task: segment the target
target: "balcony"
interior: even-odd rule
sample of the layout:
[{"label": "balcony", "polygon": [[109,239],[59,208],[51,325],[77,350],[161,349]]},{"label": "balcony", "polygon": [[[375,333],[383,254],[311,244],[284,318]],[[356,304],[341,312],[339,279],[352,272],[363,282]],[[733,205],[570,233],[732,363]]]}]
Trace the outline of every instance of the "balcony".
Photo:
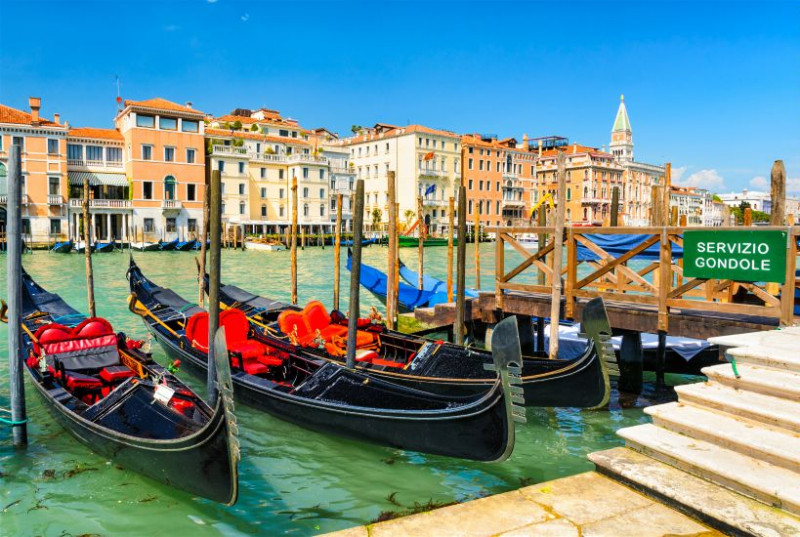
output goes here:
[{"label": "balcony", "polygon": [[521,200],[509,199],[502,199],[502,207],[515,208],[523,208],[525,205],[525,201],[520,199]]},{"label": "balcony", "polygon": [[446,200],[423,199],[423,207],[446,207],[450,204],[448,200]]},{"label": "balcony", "polygon": [[180,210],[182,207],[182,202],[175,200],[170,200],[166,199],[162,201],[161,206],[163,210],[167,211],[170,210]]},{"label": "balcony", "polygon": [[283,155],[272,153],[267,153],[263,152],[259,153],[253,152],[249,153],[249,157],[253,160],[263,162],[276,162],[281,163],[286,162],[286,157]]},{"label": "balcony", "polygon": [[582,204],[610,204],[612,200],[599,197],[583,197],[581,201]]},{"label": "balcony", "polygon": [[421,178],[426,177],[424,178],[445,179],[449,179],[449,172],[440,170],[418,169],[419,177]]},{"label": "balcony", "polygon": [[[132,209],[133,205],[132,201],[123,199],[91,199],[88,206],[92,209]],[[83,206],[83,199],[69,199],[69,205],[71,209],[81,209]]]},{"label": "balcony", "polygon": [[247,148],[243,147],[234,146],[216,145],[212,145],[212,155],[218,155],[248,157],[248,152]]},{"label": "balcony", "polygon": [[59,206],[65,204],[64,197],[60,195],[48,195],[48,205],[55,205]]},{"label": "balcony", "polygon": [[507,181],[509,180],[514,181],[518,181],[519,179],[519,174],[511,172],[503,171],[502,173],[502,177],[503,181]]},{"label": "balcony", "polygon": [[87,160],[81,159],[68,159],[67,163],[69,167],[78,168],[107,169],[122,169],[123,165],[122,161]]},{"label": "balcony", "polygon": [[311,154],[292,154],[285,157],[287,163],[302,163],[322,165],[327,165],[329,160],[325,157],[315,156]]}]

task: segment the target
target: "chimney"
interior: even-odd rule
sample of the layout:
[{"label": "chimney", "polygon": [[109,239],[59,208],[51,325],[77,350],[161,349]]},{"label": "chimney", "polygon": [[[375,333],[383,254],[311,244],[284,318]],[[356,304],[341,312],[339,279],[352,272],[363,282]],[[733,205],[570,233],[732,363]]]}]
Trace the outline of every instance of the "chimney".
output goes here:
[{"label": "chimney", "polygon": [[60,124],[60,114],[56,113],[54,115],[54,121],[56,124]]},{"label": "chimney", "polygon": [[527,133],[524,133],[523,136],[522,143],[523,141],[523,146],[526,146],[527,148],[528,142],[528,137]]},{"label": "chimney", "polygon": [[576,153],[577,153],[577,142],[574,142],[573,149],[573,154]]},{"label": "chimney", "polygon": [[39,112],[41,105],[41,98],[37,97],[29,97],[29,107],[30,105],[32,119],[31,120],[31,125],[35,126],[39,126],[40,123]]},{"label": "chimney", "polygon": [[191,101],[187,101],[186,103],[186,107],[188,108],[192,108],[192,103]]},{"label": "chimney", "polygon": [[541,158],[542,156],[542,152],[543,142],[540,138],[540,140],[538,140],[538,157]]}]

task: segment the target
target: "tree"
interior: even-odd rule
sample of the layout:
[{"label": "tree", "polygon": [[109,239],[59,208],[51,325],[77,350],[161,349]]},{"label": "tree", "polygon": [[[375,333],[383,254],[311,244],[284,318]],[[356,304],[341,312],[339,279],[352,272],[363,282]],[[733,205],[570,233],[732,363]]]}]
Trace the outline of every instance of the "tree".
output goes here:
[{"label": "tree", "polygon": [[407,209],[404,213],[404,217],[406,221],[406,228],[410,227],[411,223],[412,220],[415,215],[414,211],[410,209]]},{"label": "tree", "polygon": [[377,229],[380,225],[382,221],[382,212],[380,208],[375,208],[371,213],[373,229]]},{"label": "tree", "polygon": [[230,127],[231,129],[236,130],[240,130],[242,129],[242,125],[241,121],[237,120],[231,124]]},{"label": "tree", "polygon": [[717,194],[713,194],[712,199],[715,203],[716,202],[722,203],[723,201]]},{"label": "tree", "polygon": [[353,134],[357,134],[359,131],[363,129],[364,128],[360,125],[356,125],[354,123],[351,127],[351,132],[352,130]]},{"label": "tree", "polygon": [[253,124],[250,129],[251,132],[256,132],[260,129],[259,128],[257,124]]}]

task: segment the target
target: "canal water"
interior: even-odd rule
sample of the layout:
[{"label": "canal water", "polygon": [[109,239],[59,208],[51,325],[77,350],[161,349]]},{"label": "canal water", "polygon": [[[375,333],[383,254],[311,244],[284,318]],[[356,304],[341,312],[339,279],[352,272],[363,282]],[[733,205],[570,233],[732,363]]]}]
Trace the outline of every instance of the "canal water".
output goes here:
[{"label": "canal water", "polygon": [[[229,508],[159,485],[92,453],[53,421],[28,386],[29,449],[17,452],[12,448],[9,427],[0,425],[0,535],[241,535],[257,533],[268,535],[311,535],[368,523],[385,511],[402,511],[418,504],[464,501],[592,469],[585,454],[623,444],[614,433],[618,428],[647,421],[640,408],[624,408],[612,403],[611,410],[527,409],[528,424],[517,425],[517,445],[510,460],[497,464],[476,463],[397,450],[314,433],[238,404],[236,409],[242,453],[239,502]],[[222,251],[223,281],[288,302],[290,285],[289,252]],[[97,312],[111,321],[116,329],[142,339],[146,334],[140,319],[126,310],[128,254],[113,253],[94,255]],[[59,294],[79,310],[87,310],[83,255],[37,252],[23,257],[24,268],[46,289]],[[172,288],[190,300],[197,301],[194,254],[178,252],[135,253],[135,259],[152,280]],[[317,298],[329,305],[332,299],[333,248],[309,248],[298,252],[300,303]],[[8,408],[7,330],[0,325],[0,407]],[[446,248],[428,248],[425,253],[426,273],[445,279]],[[490,287],[494,272],[492,243],[481,246],[482,284]],[[364,262],[384,269],[387,249],[375,246],[363,250]],[[6,296],[6,258],[0,256],[0,296]],[[468,246],[468,286],[474,285],[473,245]],[[416,249],[402,249],[402,260],[416,268]],[[363,290],[362,312],[379,302]],[[184,374],[191,385],[202,393],[204,381]],[[343,297],[347,296],[349,278],[342,259]],[[164,364],[165,353],[154,344],[154,358]],[[507,267],[513,266],[517,253],[506,250]]]}]

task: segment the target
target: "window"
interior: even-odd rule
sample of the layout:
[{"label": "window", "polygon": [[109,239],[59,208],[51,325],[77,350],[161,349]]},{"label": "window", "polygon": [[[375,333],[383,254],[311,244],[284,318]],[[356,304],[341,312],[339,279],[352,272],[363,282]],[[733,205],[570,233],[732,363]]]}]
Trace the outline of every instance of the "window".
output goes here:
[{"label": "window", "polygon": [[262,168],[264,167],[260,168],[260,178],[266,178],[266,168]]},{"label": "window", "polygon": [[284,179],[284,171],[285,170],[281,169],[279,171],[279,179]]},{"label": "window", "polygon": [[68,160],[83,160],[83,146],[78,144],[67,144],[67,154]]},{"label": "window", "polygon": [[260,197],[263,199],[267,197],[267,189],[264,187],[263,186],[260,190]]},{"label": "window", "polygon": [[484,182],[482,179],[480,182],[479,180],[479,190],[481,191],[483,190]]},{"label": "window", "polygon": [[303,190],[303,197],[306,198],[309,196],[309,189],[306,187],[304,187]]},{"label": "window", "polygon": [[324,169],[320,169],[319,172],[319,178],[320,180],[324,180],[325,178],[325,171]]},{"label": "window", "polygon": [[106,161],[109,163],[122,163],[122,148],[114,147],[106,147]]},{"label": "window", "polygon": [[141,158],[144,160],[152,160],[152,146],[143,144],[141,147]]},{"label": "window", "polygon": [[187,187],[187,200],[190,201],[195,201],[196,199],[196,185],[194,184],[188,184]]},{"label": "window", "polygon": [[498,180],[496,183],[496,191],[498,191],[498,193],[501,189],[501,184]]},{"label": "window", "polygon": [[197,231],[197,220],[193,218],[191,218],[187,220],[187,231],[191,233],[196,233]]},{"label": "window", "polygon": [[176,181],[174,177],[170,175],[165,177],[164,184],[164,200],[176,200]]},{"label": "window", "polygon": [[154,116],[145,115],[137,114],[136,121],[136,126],[146,128],[154,128],[155,124],[154,120]]},{"label": "window", "polygon": [[226,183],[222,182],[220,184],[220,192],[221,194],[225,194],[225,184]]},{"label": "window", "polygon": [[221,208],[221,214],[225,214],[226,210],[226,205],[224,201],[222,201],[220,206]]},{"label": "window", "polygon": [[261,215],[262,217],[266,217],[267,215],[267,206],[265,205],[261,205]]},{"label": "window", "polygon": [[152,218],[144,218],[143,222],[144,232],[149,233],[155,232],[154,231],[154,219]]},{"label": "window", "polygon": [[22,219],[22,230],[21,230],[23,235],[30,235],[31,233],[31,226],[30,219],[26,218]]},{"label": "window", "polygon": [[87,161],[103,162],[103,146],[86,145],[86,157]]},{"label": "window", "polygon": [[387,155],[390,151],[390,146],[388,142],[385,145],[385,152]]},{"label": "window", "polygon": [[239,207],[239,213],[240,215],[244,215],[245,213],[245,207],[246,207],[244,202],[240,202]]},{"label": "window", "polygon": [[325,216],[325,206],[324,204],[320,204],[319,208],[320,216],[323,217]]},{"label": "window", "polygon": [[224,161],[220,160],[219,159],[217,163],[218,165],[218,170],[220,173],[224,172]]},{"label": "window", "polygon": [[173,118],[159,117],[159,128],[163,130],[177,130],[177,119]]},{"label": "window", "polygon": [[48,194],[52,196],[59,195],[60,193],[60,177],[48,177]]},{"label": "window", "polygon": [[53,235],[57,235],[61,234],[61,219],[50,219],[50,234]]},{"label": "window", "polygon": [[469,200],[468,203],[468,212],[471,214],[473,214],[473,200]]},{"label": "window", "polygon": [[473,180],[471,179],[469,179],[468,183],[468,187],[471,191],[473,188]]},{"label": "window", "polygon": [[153,199],[153,185],[151,181],[146,181],[144,182],[143,183],[143,198],[147,200]]},{"label": "window", "polygon": [[308,172],[308,168],[304,167],[302,170],[302,176],[305,180],[306,179],[309,177]]},{"label": "window", "polygon": [[238,186],[238,191],[239,195],[244,195],[245,193],[246,184],[244,183],[239,183]]},{"label": "window", "polygon": [[166,218],[166,232],[175,232],[177,228],[176,223],[176,218],[172,217],[168,218]]},{"label": "window", "polygon": [[245,163],[243,162],[239,162],[238,165],[238,170],[240,175],[244,174],[245,172]]},{"label": "window", "polygon": [[[473,160],[471,157],[468,161],[468,169],[471,170],[473,169]],[[471,153],[471,150],[470,151]]]},{"label": "window", "polygon": [[[496,203],[496,214],[500,215],[501,214],[500,203],[498,200]],[[499,223],[498,224],[499,226]]]},{"label": "window", "polygon": [[174,162],[175,156],[175,148],[171,147],[165,147],[164,150],[164,160],[167,162]]},{"label": "window", "polygon": [[321,198],[325,198],[325,190],[326,189],[322,188],[319,191],[319,197]]},{"label": "window", "polygon": [[303,209],[303,215],[304,217],[308,217],[309,215],[309,208],[308,204],[304,204]]},{"label": "window", "polygon": [[284,194],[284,189],[282,188],[280,189],[279,190],[279,198],[282,199],[285,197]]},{"label": "window", "polygon": [[184,132],[190,132],[197,133],[199,130],[199,125],[198,121],[184,119],[181,122],[181,130]]},{"label": "window", "polygon": [[[48,155],[58,155],[59,153],[59,144],[57,139],[48,139],[48,145],[47,143],[48,151]],[[59,221],[59,226],[60,224],[60,219]]]},{"label": "window", "polygon": [[483,171],[484,167],[484,162],[483,160],[479,160],[479,170],[482,171]]},{"label": "window", "polygon": [[282,129],[280,130],[279,131],[279,136],[286,137],[290,136],[289,135],[289,131],[287,130]]},{"label": "window", "polygon": [[284,217],[285,211],[285,209],[283,205],[279,206],[279,215],[281,218]]},{"label": "window", "polygon": [[194,149],[188,148],[190,149],[186,149],[186,162],[189,163],[195,163],[196,150]]}]

